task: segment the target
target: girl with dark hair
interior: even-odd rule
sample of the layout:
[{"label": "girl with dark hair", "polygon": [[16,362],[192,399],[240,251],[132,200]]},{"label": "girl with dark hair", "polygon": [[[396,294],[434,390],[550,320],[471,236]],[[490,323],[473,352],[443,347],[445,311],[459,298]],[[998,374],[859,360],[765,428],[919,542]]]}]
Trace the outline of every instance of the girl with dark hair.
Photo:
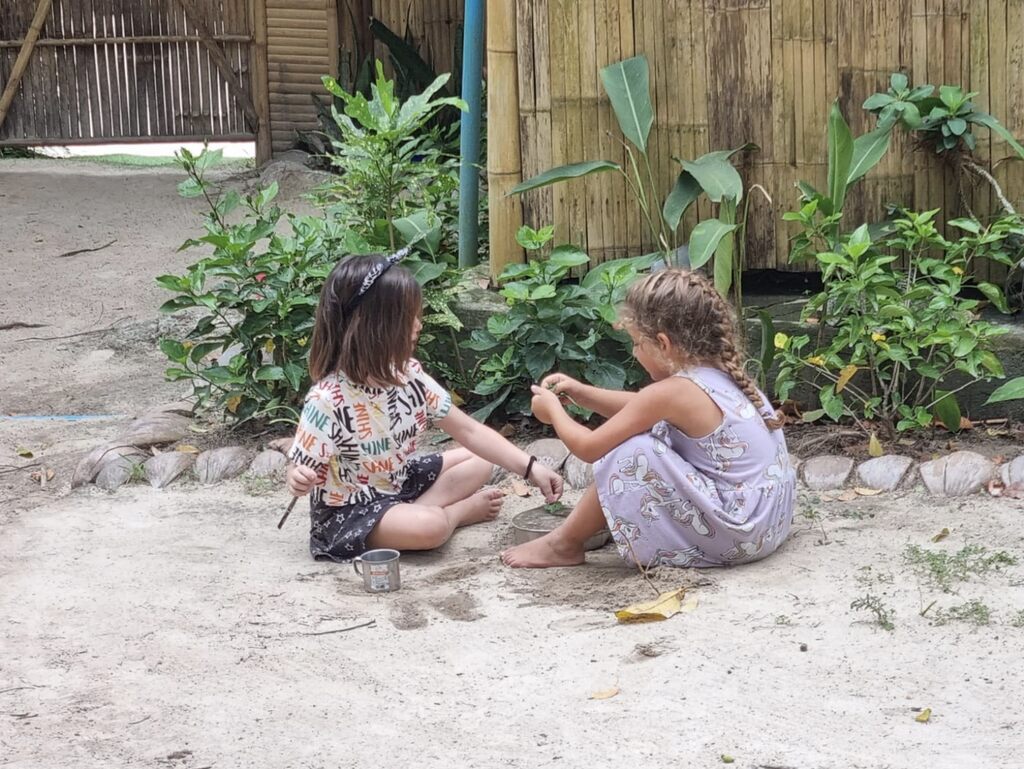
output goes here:
[{"label": "girl with dark hair", "polygon": [[[562,477],[487,427],[477,422],[453,405],[451,397],[412,357],[421,327],[422,291],[410,272],[397,264],[407,251],[391,255],[350,256],[342,260],[329,275],[320,297],[310,349],[309,366],[314,385],[307,396],[291,451],[287,482],[292,495],[311,495],[310,551],[314,557],[346,561],[373,547],[423,551],[441,546],[458,527],[495,519],[503,502],[500,490],[484,489],[495,463],[537,484],[549,503],[561,497]],[[417,437],[433,422],[464,447],[441,454],[416,455]]]}]

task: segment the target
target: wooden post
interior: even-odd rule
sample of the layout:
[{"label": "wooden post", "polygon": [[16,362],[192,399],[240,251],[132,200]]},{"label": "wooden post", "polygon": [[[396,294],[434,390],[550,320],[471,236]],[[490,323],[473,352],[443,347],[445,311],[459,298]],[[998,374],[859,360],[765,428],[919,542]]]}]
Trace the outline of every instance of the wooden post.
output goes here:
[{"label": "wooden post", "polygon": [[266,0],[253,0],[250,4],[252,15],[251,26],[254,36],[252,58],[251,86],[258,118],[256,141],[256,162],[258,166],[269,162],[272,156],[272,140],[269,89],[269,66],[268,57]]},{"label": "wooden post", "polygon": [[488,140],[488,174],[490,267],[492,279],[496,279],[508,264],[525,262],[524,254],[514,238],[522,223],[522,205],[519,196],[507,197],[508,191],[522,180],[522,163],[520,145],[517,45],[517,18],[516,3],[511,0],[488,0],[487,19]]},{"label": "wooden post", "polygon": [[0,96],[0,128],[3,125],[23,74],[27,68],[31,55],[51,7],[52,0],[38,0],[36,11],[3,92]]}]

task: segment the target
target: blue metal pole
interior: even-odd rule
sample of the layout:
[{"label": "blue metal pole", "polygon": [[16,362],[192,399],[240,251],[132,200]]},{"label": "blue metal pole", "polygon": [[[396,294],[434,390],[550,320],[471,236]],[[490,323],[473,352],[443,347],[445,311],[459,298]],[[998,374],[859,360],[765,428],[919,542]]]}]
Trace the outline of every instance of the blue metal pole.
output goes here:
[{"label": "blue metal pole", "polygon": [[476,265],[479,242],[479,169],[481,136],[484,27],[486,0],[465,0],[462,76],[462,97],[468,105],[468,111],[462,114],[460,126],[460,157],[459,266],[464,268]]}]

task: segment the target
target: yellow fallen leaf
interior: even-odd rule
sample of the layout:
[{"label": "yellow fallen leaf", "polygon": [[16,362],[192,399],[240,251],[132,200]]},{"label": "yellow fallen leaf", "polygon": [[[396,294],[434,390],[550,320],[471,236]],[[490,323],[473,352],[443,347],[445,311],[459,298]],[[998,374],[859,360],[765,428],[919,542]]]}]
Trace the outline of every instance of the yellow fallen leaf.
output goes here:
[{"label": "yellow fallen leaf", "polygon": [[665,620],[682,611],[681,600],[685,593],[685,588],[681,588],[662,593],[659,597],[651,601],[638,603],[616,611],[615,615],[619,622],[624,624],[641,623]]},{"label": "yellow fallen leaf", "polygon": [[835,386],[835,392],[838,393],[842,392],[843,390],[858,370],[858,366],[850,364],[841,369]]},{"label": "yellow fallen leaf", "polygon": [[16,449],[17,456],[24,458],[33,458],[34,456],[33,452],[26,448],[22,448],[20,447]]},{"label": "yellow fallen leaf", "polygon": [[877,495],[881,493],[881,489],[875,489],[863,487],[857,487],[853,490],[857,495],[864,496],[873,496]]},{"label": "yellow fallen leaf", "polygon": [[931,538],[932,543],[937,543],[949,536],[950,532],[949,528],[943,528],[940,532]]},{"label": "yellow fallen leaf", "polygon": [[235,413],[241,403],[242,399],[240,395],[235,395],[228,398],[225,403],[227,410],[231,413]]},{"label": "yellow fallen leaf", "polygon": [[880,457],[885,453],[882,445],[875,433],[872,433],[869,440],[868,451],[870,456],[875,457]]},{"label": "yellow fallen leaf", "polygon": [[200,449],[192,445],[188,444],[181,444],[177,446],[176,445],[175,450],[182,453],[196,454],[200,454]]},{"label": "yellow fallen leaf", "polygon": [[459,393],[453,390],[451,392],[452,404],[458,408],[466,404],[464,400],[459,394]]},{"label": "yellow fallen leaf", "polygon": [[926,708],[915,717],[915,721],[919,723],[929,723],[932,713],[931,708]]},{"label": "yellow fallen leaf", "polygon": [[720,758],[722,763],[727,764],[731,764],[735,762],[735,758],[727,754],[722,754]]},{"label": "yellow fallen leaf", "polygon": [[612,687],[612,688],[595,692],[590,695],[589,699],[594,700],[602,700],[609,699],[620,693],[620,689],[617,687]]}]

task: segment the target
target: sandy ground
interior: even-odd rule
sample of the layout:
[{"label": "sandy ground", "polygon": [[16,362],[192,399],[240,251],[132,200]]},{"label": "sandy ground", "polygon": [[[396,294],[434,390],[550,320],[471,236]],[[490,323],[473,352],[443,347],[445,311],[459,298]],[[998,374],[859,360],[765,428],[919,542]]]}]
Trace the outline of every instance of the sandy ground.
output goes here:
[{"label": "sandy ground", "polygon": [[[618,626],[611,612],[651,591],[606,548],[581,568],[520,573],[501,568],[494,554],[510,540],[509,516],[538,500],[511,498],[500,521],[463,530],[440,552],[402,557],[403,590],[383,597],[365,594],[350,566],[311,562],[299,513],[279,532],[282,492],[243,480],[208,489],[182,484],[162,493],[138,485],[113,493],[67,490],[71,468],[83,450],[113,433],[134,412],[180,397],[181,389],[162,381],[155,310],[164,297],[151,278],[189,263],[173,250],[194,229],[193,205],[174,196],[175,173],[47,163],[0,162],[0,249],[5,263],[0,323],[35,322],[46,327],[0,331],[0,471],[39,460],[58,469],[55,481],[42,490],[20,469],[0,476],[0,767],[450,767],[717,766],[728,755],[737,767],[908,767],[1020,766],[1024,749],[1024,628],[1013,623],[1024,607],[1024,564],[957,583],[948,595],[915,574],[902,558],[908,543],[951,553],[971,542],[1024,558],[1023,502],[1010,500],[935,501],[916,492],[833,503],[803,496],[790,542],[763,563],[725,571],[659,573],[659,587],[689,586],[698,607],[662,623]],[[936,624],[936,615],[974,598],[991,608],[991,625]],[[850,603],[870,594],[892,613],[895,629],[888,633]],[[115,417],[82,423],[12,420],[2,415],[107,414]],[[55,254],[118,240],[104,251],[60,259]],[[122,318],[112,331],[47,341],[29,339],[106,328]],[[929,724],[914,720],[925,707],[933,712]],[[945,527],[951,534],[937,545],[929,540]],[[36,459],[18,458],[17,447],[30,448]]]}]

